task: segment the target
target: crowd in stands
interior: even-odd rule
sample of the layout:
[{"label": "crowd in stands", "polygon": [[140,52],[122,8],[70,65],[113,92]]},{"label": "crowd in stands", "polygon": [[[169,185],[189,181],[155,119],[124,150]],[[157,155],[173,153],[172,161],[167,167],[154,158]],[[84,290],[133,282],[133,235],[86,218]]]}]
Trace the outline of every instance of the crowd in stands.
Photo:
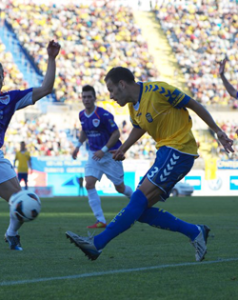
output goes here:
[{"label": "crowd in stands", "polygon": [[28,83],[24,80],[23,75],[19,70],[13,60],[13,57],[11,52],[6,51],[6,47],[5,47],[0,38],[0,61],[2,64],[4,71],[4,78],[5,76],[4,83],[2,88],[2,92],[9,90],[16,89],[24,89],[28,88]]},{"label": "crowd in stands", "polygon": [[72,151],[74,147],[72,143],[67,136],[67,130],[64,128],[59,128],[54,120],[50,119],[49,116],[43,115],[37,118],[25,120],[25,119],[17,120],[19,119],[13,119],[10,123],[9,127],[6,134],[4,147],[3,150],[7,156],[15,155],[15,153],[18,149],[21,141],[25,141],[28,149],[32,156],[50,156],[69,155]]},{"label": "crowd in stands", "polygon": [[163,1],[161,5],[156,8],[156,15],[163,29],[176,56],[178,62],[184,74],[186,80],[193,95],[196,99],[204,104],[209,104],[230,105],[234,108],[238,107],[238,101],[231,98],[225,90],[218,74],[218,62],[227,56],[229,61],[226,67],[226,74],[228,79],[234,87],[238,87],[238,8],[237,0],[200,0],[182,1],[175,0],[171,1]]},{"label": "crowd in stands", "polygon": [[154,65],[152,56],[149,54],[146,42],[142,36],[140,28],[135,23],[133,17],[132,9],[124,6],[115,6],[111,1],[107,1],[102,5],[98,5],[97,0],[92,4],[81,4],[77,5],[70,3],[66,6],[59,5],[36,4],[30,2],[30,4],[22,3],[22,1],[17,0],[15,1],[6,1],[5,8],[5,20],[15,33],[21,43],[40,70],[44,73],[47,65],[46,44],[49,40],[54,39],[58,41],[62,47],[60,55],[57,61],[57,75],[55,83],[55,89],[56,97],[59,102],[71,103],[78,102],[80,95],[81,87],[86,84],[90,84],[94,86],[97,91],[99,101],[108,99],[108,93],[104,81],[104,77],[109,69],[119,65],[128,67],[134,72],[137,79],[144,81],[149,80],[158,79],[158,71]]},{"label": "crowd in stands", "polygon": [[[113,6],[109,0],[104,6],[98,6],[96,0],[94,5],[80,5],[70,4],[62,9],[62,6],[42,4],[23,4],[18,0],[1,2],[1,8],[4,13],[4,18],[15,32],[22,45],[43,74],[46,70],[46,53],[45,46],[50,39],[57,39],[62,46],[61,53],[57,61],[57,73],[55,85],[55,93],[59,102],[68,103],[79,102],[82,85],[87,84],[93,85],[97,92],[98,100],[108,99],[108,93],[103,79],[109,68],[119,65],[129,67],[135,74],[136,78],[143,81],[159,79],[159,74],[153,63],[153,59],[148,52],[147,45],[141,34],[140,28],[134,24],[132,9],[121,6]],[[182,1],[163,1],[156,14],[168,38],[194,97],[204,104],[230,104],[236,109],[238,101],[229,97],[218,75],[218,66],[217,62],[227,55],[229,59],[226,72],[227,77],[232,84],[238,87],[238,16],[236,12],[235,1],[223,0],[204,0]],[[38,120],[28,119],[20,122],[12,120],[6,136],[6,141],[3,151],[9,155],[13,155],[18,148],[21,141],[25,141],[32,156],[49,156],[70,155],[74,147],[74,142],[78,135],[78,120],[73,124],[58,128],[57,123],[45,116],[41,116]],[[5,52],[5,46],[0,42],[0,60],[3,64],[5,72],[5,84],[3,90],[16,89],[26,89],[28,85],[14,63],[11,52]],[[155,144],[148,135],[144,135],[127,153],[127,158],[142,159],[149,159],[155,156]],[[212,153],[222,158],[238,159],[236,154],[229,157],[214,139]],[[120,125],[122,143],[126,139],[132,127],[127,121],[123,121]],[[234,138],[236,123],[231,121],[222,123],[222,128]],[[238,145],[234,144],[238,154]]]}]

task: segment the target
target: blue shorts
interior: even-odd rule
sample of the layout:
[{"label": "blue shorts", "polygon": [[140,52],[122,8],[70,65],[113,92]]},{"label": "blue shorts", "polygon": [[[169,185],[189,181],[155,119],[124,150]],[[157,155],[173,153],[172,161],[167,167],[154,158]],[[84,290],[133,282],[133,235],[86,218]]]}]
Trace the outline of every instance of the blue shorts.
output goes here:
[{"label": "blue shorts", "polygon": [[170,192],[174,185],[184,177],[191,169],[194,163],[195,156],[183,153],[182,153],[175,149],[164,146],[157,151],[156,156],[155,162],[139,183],[138,188],[142,183],[145,178],[146,178],[155,185],[159,187],[163,192],[161,196],[161,200],[164,201],[169,197]]},{"label": "blue shorts", "polygon": [[26,173],[18,173],[18,179],[20,183],[22,179],[26,184],[28,180],[28,174]]}]

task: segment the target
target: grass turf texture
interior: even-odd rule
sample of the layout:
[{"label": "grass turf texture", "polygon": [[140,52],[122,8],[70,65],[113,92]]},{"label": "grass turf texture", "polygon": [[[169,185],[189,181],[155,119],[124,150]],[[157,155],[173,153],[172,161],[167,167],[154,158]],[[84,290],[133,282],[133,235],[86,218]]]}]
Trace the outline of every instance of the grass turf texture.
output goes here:
[{"label": "grass turf texture", "polygon": [[[88,260],[81,251],[67,240],[64,232],[68,230],[87,236],[87,225],[91,225],[95,220],[89,208],[86,198],[59,197],[61,198],[42,199],[42,211],[39,217],[35,221],[24,224],[20,231],[22,244],[24,251],[10,251],[7,244],[1,238],[0,242],[1,252],[0,299],[41,299],[69,299],[132,300],[182,299],[186,300],[197,299],[238,299],[238,260],[212,263],[206,263],[223,259],[238,258],[238,241],[237,237],[238,229],[238,197],[206,197],[172,198],[163,203],[156,205],[165,209],[182,219],[189,222],[208,225],[215,238],[208,238],[208,252],[204,263],[195,263],[194,251],[187,238],[180,234],[153,228],[144,224],[136,223],[132,228],[109,243],[99,258],[93,262]],[[128,199],[120,197],[107,197],[102,199],[102,204],[107,220],[111,220],[119,210],[127,204]],[[8,225],[8,207],[2,199],[0,205],[0,233],[2,238]],[[119,270],[137,269],[144,268],[146,270],[119,273]],[[96,229],[94,233],[100,233],[102,229]],[[23,280],[27,280],[24,284],[19,284]],[[49,281],[40,281],[45,279],[49,277]],[[97,275],[100,271],[105,274]],[[69,277],[76,274],[76,278]],[[34,279],[38,282],[29,282]]]}]

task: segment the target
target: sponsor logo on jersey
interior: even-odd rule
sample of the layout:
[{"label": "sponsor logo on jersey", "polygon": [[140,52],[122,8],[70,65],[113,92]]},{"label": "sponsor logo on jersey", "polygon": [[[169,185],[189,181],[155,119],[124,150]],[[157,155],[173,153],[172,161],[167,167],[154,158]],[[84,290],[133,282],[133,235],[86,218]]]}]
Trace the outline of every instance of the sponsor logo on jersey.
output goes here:
[{"label": "sponsor logo on jersey", "polygon": [[93,119],[92,122],[94,127],[98,127],[100,123],[100,120],[98,119]]},{"label": "sponsor logo on jersey", "polygon": [[1,96],[0,99],[0,103],[4,104],[5,105],[9,104],[10,100],[10,96],[8,95],[4,95],[6,96]]},{"label": "sponsor logo on jersey", "polygon": [[153,122],[153,119],[150,113],[147,113],[146,116],[146,118],[149,123]]}]

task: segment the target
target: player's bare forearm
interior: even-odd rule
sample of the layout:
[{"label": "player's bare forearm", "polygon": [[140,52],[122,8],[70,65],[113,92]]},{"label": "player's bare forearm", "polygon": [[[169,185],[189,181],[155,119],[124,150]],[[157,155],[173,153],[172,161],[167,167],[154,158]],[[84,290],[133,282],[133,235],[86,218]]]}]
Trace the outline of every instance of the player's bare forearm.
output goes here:
[{"label": "player's bare forearm", "polygon": [[223,72],[222,74],[220,74],[222,80],[225,87],[227,91],[230,95],[231,97],[236,98],[237,96],[237,91],[230,83],[225,76]]},{"label": "player's bare forearm", "polygon": [[79,138],[79,142],[82,144],[87,140],[87,136],[83,130],[80,132]]},{"label": "player's bare forearm", "polygon": [[227,153],[228,152],[234,152],[233,147],[232,149],[233,141],[230,139],[229,139],[225,132],[216,124],[214,120],[210,114],[201,104],[196,101],[192,99],[190,99],[186,106],[187,107],[191,109],[217,134],[217,137],[223,146]]},{"label": "player's bare forearm", "polygon": [[130,133],[127,139],[121,147],[120,147],[121,149],[124,153],[135,143],[143,136],[146,131],[140,128],[136,128],[134,126]]},{"label": "player's bare forearm", "polygon": [[187,107],[194,111],[211,129],[216,133],[221,130],[217,125],[213,119],[210,113],[206,110],[204,106],[203,106],[199,103],[193,99],[190,99],[186,106]]},{"label": "player's bare forearm", "polygon": [[79,141],[79,145],[76,146],[72,154],[72,158],[75,159],[76,159],[81,145],[86,141],[87,137],[84,131],[83,130],[80,132]]},{"label": "player's bare forearm", "polygon": [[55,59],[58,54],[60,49],[60,45],[59,44],[54,42],[55,41],[50,41],[47,48],[48,55],[48,59],[47,70],[41,87],[33,88],[33,92],[32,99],[33,103],[34,103],[52,92],[54,84],[55,79],[56,65]]},{"label": "player's bare forearm", "polygon": [[33,102],[34,103],[42,98],[47,95],[51,93],[53,89],[55,77],[55,72],[56,66],[55,59],[51,58],[49,58],[48,63],[47,71],[43,82],[41,87],[37,88],[33,88],[33,94],[32,98]]}]

